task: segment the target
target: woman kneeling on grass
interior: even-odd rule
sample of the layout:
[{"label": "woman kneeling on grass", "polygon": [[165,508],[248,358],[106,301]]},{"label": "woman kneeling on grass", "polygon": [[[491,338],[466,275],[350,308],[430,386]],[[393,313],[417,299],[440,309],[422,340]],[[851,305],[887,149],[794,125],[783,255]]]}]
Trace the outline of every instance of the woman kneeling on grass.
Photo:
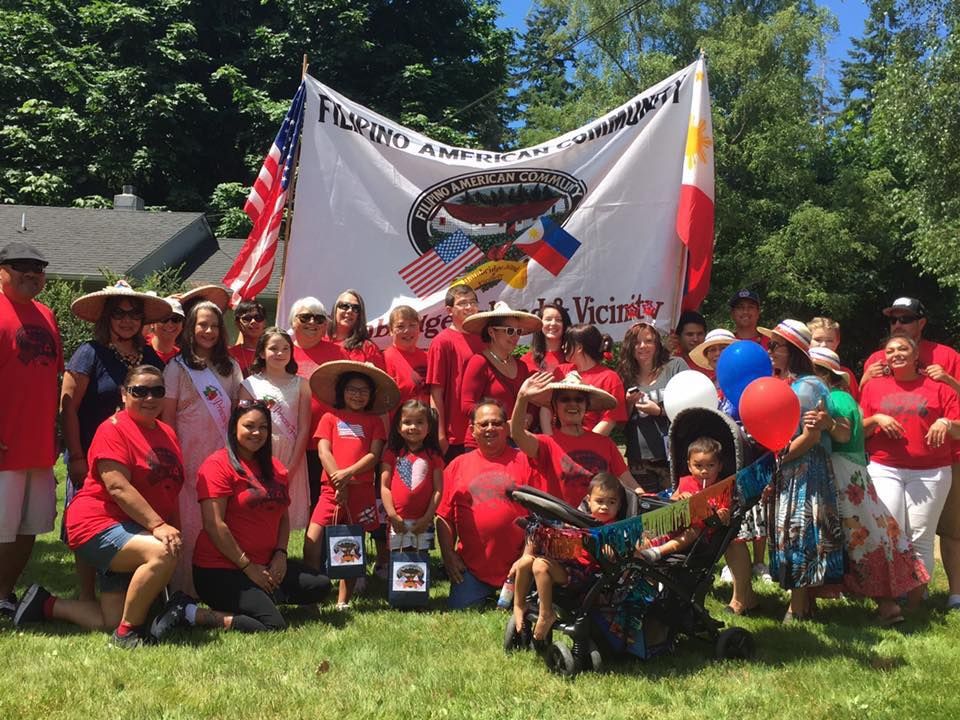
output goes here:
[{"label": "woman kneeling on grass", "polygon": [[[308,569],[299,561],[286,559],[289,529],[289,501],[287,469],[271,454],[271,413],[264,401],[241,401],[230,416],[226,448],[216,451],[200,467],[197,484],[203,527],[197,541],[193,559],[193,579],[201,600],[214,610],[198,609],[194,601],[180,592],[172,600],[182,608],[182,615],[188,624],[222,627],[247,632],[284,629],[286,625],[276,604],[310,604],[322,601],[329,592],[330,584],[326,576]],[[180,618],[171,614],[163,621],[175,624]]]},{"label": "woman kneeling on grass", "polygon": [[99,600],[61,600],[35,584],[26,593],[15,614],[15,625],[56,618],[92,629],[116,628],[111,639],[114,644],[128,649],[139,646],[150,637],[143,628],[150,607],[172,576],[181,547],[179,526],[178,497],[184,481],[181,451],[172,427],[158,421],[165,392],[162,372],[153,366],[142,365],[129,370],[121,390],[124,409],[101,424],[92,440],[88,454],[88,475],[69,506],[65,520],[72,550],[98,570],[101,594]]}]

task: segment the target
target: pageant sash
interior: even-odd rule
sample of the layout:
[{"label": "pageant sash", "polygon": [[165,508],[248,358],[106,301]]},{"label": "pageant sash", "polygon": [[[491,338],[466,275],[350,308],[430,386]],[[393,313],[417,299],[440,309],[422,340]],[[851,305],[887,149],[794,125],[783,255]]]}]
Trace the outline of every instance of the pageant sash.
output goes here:
[{"label": "pageant sash", "polygon": [[226,435],[231,409],[231,400],[223,388],[215,373],[208,367],[201,370],[195,370],[187,366],[179,356],[177,360],[187,374],[204,403],[214,422],[220,429],[221,433]]}]

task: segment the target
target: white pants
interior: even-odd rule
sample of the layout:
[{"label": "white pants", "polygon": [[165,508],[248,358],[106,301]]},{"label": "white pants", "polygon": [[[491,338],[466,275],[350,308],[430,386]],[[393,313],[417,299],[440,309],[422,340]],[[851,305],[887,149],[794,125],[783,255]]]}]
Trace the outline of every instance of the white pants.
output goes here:
[{"label": "white pants", "polygon": [[899,523],[901,529],[911,541],[932,578],[934,570],[934,538],[939,518],[947,499],[952,484],[951,466],[918,470],[891,467],[871,462],[867,468],[879,498],[893,518]]}]

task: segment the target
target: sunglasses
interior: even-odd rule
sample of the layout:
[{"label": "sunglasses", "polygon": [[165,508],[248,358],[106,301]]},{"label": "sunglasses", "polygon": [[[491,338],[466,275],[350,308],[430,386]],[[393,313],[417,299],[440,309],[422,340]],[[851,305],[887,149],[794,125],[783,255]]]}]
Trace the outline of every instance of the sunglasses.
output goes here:
[{"label": "sunglasses", "polygon": [[265,316],[260,314],[245,314],[238,318],[241,323],[247,324],[257,322],[262,322],[265,320]]},{"label": "sunglasses", "polygon": [[558,403],[569,403],[586,404],[587,400],[584,396],[580,395],[558,395],[557,400]]},{"label": "sunglasses", "polygon": [[136,385],[132,386],[126,386],[126,392],[136,399],[144,399],[149,396],[155,399],[161,399],[165,397],[165,387],[162,385],[151,386]]},{"label": "sunglasses", "polygon": [[768,351],[772,352],[777,350],[781,347],[786,347],[787,345],[786,343],[781,341],[771,340],[768,344]]},{"label": "sunglasses", "polygon": [[145,317],[143,311],[134,308],[127,310],[117,307],[112,310],[110,314],[111,319],[117,320],[121,320],[125,318],[128,318],[136,320],[141,320]]},{"label": "sunglasses", "polygon": [[305,324],[313,322],[317,324],[322,324],[327,322],[327,317],[321,313],[301,313],[296,315],[296,319],[301,323]]},{"label": "sunglasses", "polygon": [[254,408],[263,410],[269,412],[266,404],[263,400],[257,399],[239,399],[237,402],[237,406],[242,409],[250,409]]},{"label": "sunglasses", "polygon": [[177,315],[173,315],[158,322],[161,324],[182,324],[185,319]]},{"label": "sunglasses", "polygon": [[919,317],[915,315],[902,315],[900,316],[891,316],[888,320],[890,325],[895,325],[899,324],[902,325],[911,324],[919,320]]},{"label": "sunglasses", "polygon": [[41,261],[31,260],[12,260],[4,263],[18,273],[44,273],[47,263]]},{"label": "sunglasses", "polygon": [[507,326],[490,326],[490,330],[501,332],[505,333],[508,337],[521,336],[524,331],[520,328],[513,327]]},{"label": "sunglasses", "polygon": [[338,302],[336,308],[342,311],[351,311],[355,313],[360,313],[361,309],[361,305],[360,304],[344,302]]}]

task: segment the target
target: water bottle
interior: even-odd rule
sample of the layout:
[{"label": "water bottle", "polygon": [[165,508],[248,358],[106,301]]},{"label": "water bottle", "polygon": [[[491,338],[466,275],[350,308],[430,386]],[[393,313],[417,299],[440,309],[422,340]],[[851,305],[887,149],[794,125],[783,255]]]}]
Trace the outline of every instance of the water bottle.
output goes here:
[{"label": "water bottle", "polygon": [[502,609],[507,610],[511,609],[513,606],[515,583],[514,578],[508,577],[504,583],[501,589],[497,603],[497,606]]}]

